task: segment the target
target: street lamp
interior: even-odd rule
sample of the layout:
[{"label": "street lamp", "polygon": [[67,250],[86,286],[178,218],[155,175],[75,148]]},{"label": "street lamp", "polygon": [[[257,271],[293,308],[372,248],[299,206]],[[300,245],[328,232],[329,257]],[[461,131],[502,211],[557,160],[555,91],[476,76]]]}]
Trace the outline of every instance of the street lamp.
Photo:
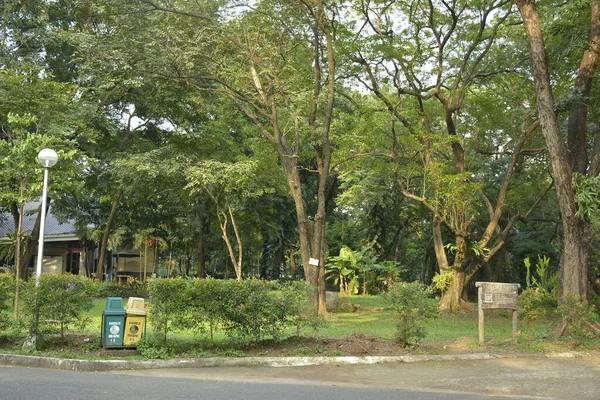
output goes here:
[{"label": "street lamp", "polygon": [[42,262],[44,246],[45,219],[46,213],[47,190],[48,182],[48,170],[58,162],[58,155],[53,149],[45,148],[38,153],[38,158],[39,162],[44,168],[44,176],[41,213],[40,216],[40,226],[38,248],[38,254],[36,268],[36,285],[38,284],[42,271]]},{"label": "street lamp", "polygon": [[[38,154],[38,161],[44,168],[44,176],[42,200],[42,204],[40,212],[40,226],[38,246],[38,253],[36,267],[36,272],[35,276],[36,280],[36,286],[39,286],[39,281],[42,271],[42,264],[44,245],[45,217],[46,215],[47,188],[48,184],[48,169],[56,164],[58,160],[58,155],[54,150],[46,148],[41,150]],[[38,329],[39,317],[38,302],[37,298],[38,294],[37,293],[34,305],[33,323],[31,327],[31,330],[23,346],[24,349],[36,349],[38,340]]]}]

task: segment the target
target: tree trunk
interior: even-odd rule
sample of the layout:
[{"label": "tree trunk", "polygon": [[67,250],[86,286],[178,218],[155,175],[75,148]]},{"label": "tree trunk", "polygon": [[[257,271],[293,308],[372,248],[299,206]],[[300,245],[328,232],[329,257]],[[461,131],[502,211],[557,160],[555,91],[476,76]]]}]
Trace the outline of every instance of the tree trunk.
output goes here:
[{"label": "tree trunk", "polygon": [[[39,235],[40,231],[41,218],[41,211],[39,211],[36,218],[33,228],[30,235],[25,244],[25,251],[21,259],[20,267],[21,276],[24,281],[27,281],[29,277],[28,272],[28,268],[31,263],[37,248]],[[50,207],[47,207],[46,211],[46,215],[48,214]],[[48,199],[48,204],[50,204],[50,199]],[[41,210],[41,204],[39,209]]]},{"label": "tree trunk", "polygon": [[441,299],[440,308],[445,311],[456,312],[467,303],[462,298],[465,285],[465,266],[467,250],[467,243],[464,237],[458,236],[456,239],[455,259],[452,267],[453,271],[453,277],[451,285],[448,288],[443,294]]},{"label": "tree trunk", "polygon": [[205,240],[204,240],[206,220],[206,216],[202,214],[200,217],[199,229],[198,233],[199,233],[197,253],[197,277],[203,280],[206,276],[205,261]]},{"label": "tree trunk", "polygon": [[104,273],[104,266],[106,258],[106,254],[108,250],[108,243],[110,234],[116,215],[118,208],[118,204],[122,195],[122,191],[119,189],[115,198],[113,201],[107,222],[104,230],[103,235],[101,242],[100,252],[96,274],[96,278],[102,281]]},{"label": "tree trunk", "polygon": [[292,248],[290,252],[290,259],[291,269],[292,279],[295,280],[296,280],[297,275],[297,267],[296,252],[296,248]]},{"label": "tree trunk", "polygon": [[[517,4],[523,20],[530,48],[536,91],[537,108],[542,132],[550,155],[555,186],[563,223],[564,245],[558,287],[559,301],[569,295],[574,295],[586,300],[588,293],[587,275],[588,267],[590,228],[589,222],[581,220],[576,214],[577,210],[576,196],[572,186],[573,171],[584,171],[587,167],[587,136],[585,129],[587,114],[587,106],[579,99],[573,103],[569,117],[568,132],[569,146],[565,145],[559,127],[554,110],[554,103],[541,27],[534,0],[520,0]],[[585,52],[581,62],[579,75],[575,83],[575,89],[584,96],[591,87],[591,79],[598,61],[598,50],[600,35],[600,1],[594,0],[592,4],[592,32],[590,40],[590,46]]]},{"label": "tree trunk", "polygon": [[434,249],[437,262],[440,270],[440,274],[442,274],[448,270],[449,266],[447,256],[445,252],[441,229],[441,223],[439,219],[434,216],[433,223],[432,236],[434,245]]},{"label": "tree trunk", "polygon": [[21,247],[22,225],[23,220],[24,202],[18,208],[15,202],[14,204],[13,202],[11,212],[12,210],[13,217],[16,217],[15,212],[19,215],[14,219],[18,219],[15,248],[15,272],[16,278],[15,287],[14,310],[14,319],[18,321],[19,311],[19,293],[20,289],[21,269]]}]

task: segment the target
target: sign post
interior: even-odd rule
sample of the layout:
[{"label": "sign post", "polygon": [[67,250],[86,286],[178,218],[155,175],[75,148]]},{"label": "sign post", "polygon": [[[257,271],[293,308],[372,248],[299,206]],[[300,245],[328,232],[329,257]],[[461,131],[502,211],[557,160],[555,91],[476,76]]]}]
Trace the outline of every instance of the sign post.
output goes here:
[{"label": "sign post", "polygon": [[487,282],[475,282],[478,289],[478,304],[479,324],[478,328],[479,334],[479,342],[480,346],[484,346],[484,309],[506,309],[513,310],[512,317],[512,330],[513,340],[516,340],[518,317],[518,292],[520,284],[497,283]]}]

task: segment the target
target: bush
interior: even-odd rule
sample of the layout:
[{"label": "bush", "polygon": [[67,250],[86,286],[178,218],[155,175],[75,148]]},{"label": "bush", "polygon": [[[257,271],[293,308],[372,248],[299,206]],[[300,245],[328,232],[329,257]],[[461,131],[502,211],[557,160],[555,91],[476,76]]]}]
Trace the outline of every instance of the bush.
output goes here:
[{"label": "bush", "polygon": [[425,286],[415,283],[398,282],[390,285],[388,291],[385,295],[387,299],[391,304],[397,316],[397,339],[401,346],[406,347],[412,345],[417,346],[426,335],[424,324],[428,319],[434,318],[439,315],[439,305],[437,300],[429,297]]},{"label": "bush", "polygon": [[230,337],[260,339],[269,335],[275,338],[279,337],[286,327],[295,326],[298,336],[302,327],[309,326],[315,329],[323,324],[323,320],[311,315],[307,308],[307,298],[309,289],[304,282],[292,282],[280,286],[280,290],[276,292],[271,291],[274,283],[256,280],[248,280],[242,281],[208,279],[191,281],[186,296],[188,300],[188,306],[186,314],[181,320],[183,326],[200,332],[208,325],[211,341],[216,330],[223,329]]},{"label": "bush", "polygon": [[135,279],[124,283],[109,282],[105,284],[99,282],[100,288],[100,297],[122,297],[126,298],[131,297],[148,297],[148,284]]},{"label": "bush", "polygon": [[563,298],[557,310],[561,318],[561,325],[557,334],[556,338],[560,337],[568,331],[574,337],[584,339],[598,335],[600,331],[600,318],[596,312],[594,305],[582,300],[579,296],[569,295]]},{"label": "bush", "polygon": [[12,274],[2,273],[0,276],[0,330],[7,326],[10,322],[10,310],[12,310],[12,302],[14,298],[15,290],[15,276]]},{"label": "bush", "polygon": [[235,281],[220,281],[225,287],[227,295],[217,306],[220,320],[228,335],[240,337],[249,337],[257,340],[267,335],[278,336],[284,328],[286,320],[285,308],[275,295],[269,293],[268,287],[264,282],[257,280]]},{"label": "bush", "polygon": [[[83,313],[93,307],[93,299],[97,294],[94,283],[86,277],[68,274],[60,275],[42,275],[39,279],[39,284],[35,286],[35,278],[25,284],[23,293],[26,316],[26,323],[30,330],[36,328],[53,331],[59,328],[61,336],[64,340],[64,330],[72,324],[82,328],[89,322],[89,318],[84,318]],[[37,300],[39,326],[35,326],[36,322],[33,318]]]},{"label": "bush", "polygon": [[142,337],[136,344],[136,348],[139,353],[143,358],[150,359],[166,359],[170,358],[174,355],[174,351],[169,347],[163,343],[159,343],[147,337]]},{"label": "bush", "polygon": [[309,293],[312,289],[303,281],[292,281],[282,286],[281,291],[280,303],[283,308],[283,313],[286,323],[296,328],[296,335],[299,339],[302,327],[309,327],[316,331],[320,327],[327,326],[328,321],[321,316],[315,315],[313,311],[308,305],[308,297]]},{"label": "bush", "polygon": [[178,321],[182,320],[187,311],[187,302],[186,295],[188,292],[188,281],[181,278],[166,279],[162,278],[154,278],[149,281],[148,286],[148,290],[151,301],[151,306],[148,318],[153,327],[156,332],[162,334],[164,344],[167,340],[167,333],[178,326]]},{"label": "bush", "polygon": [[150,280],[149,289],[151,304],[149,319],[157,332],[162,334],[164,344],[168,332],[174,329],[183,328],[204,332],[208,326],[211,341],[218,329],[223,329],[228,336],[236,338],[250,338],[256,340],[271,336],[277,339],[287,327],[294,326],[299,334],[301,327],[310,326],[315,329],[323,324],[323,320],[310,314],[307,309],[308,287],[302,282],[294,282],[279,286],[281,290],[273,292],[274,283],[254,279],[241,281],[208,279],[204,280],[164,279],[158,278]]},{"label": "bush", "polygon": [[533,289],[525,289],[519,296],[519,314],[523,319],[532,321],[552,315],[556,310],[557,302],[553,295],[543,290]]}]

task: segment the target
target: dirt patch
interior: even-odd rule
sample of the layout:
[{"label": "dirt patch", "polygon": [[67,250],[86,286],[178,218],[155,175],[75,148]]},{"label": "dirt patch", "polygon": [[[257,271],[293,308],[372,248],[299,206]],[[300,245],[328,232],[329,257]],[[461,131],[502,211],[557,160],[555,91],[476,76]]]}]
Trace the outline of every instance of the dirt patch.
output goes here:
[{"label": "dirt patch", "polygon": [[344,338],[303,337],[297,338],[293,337],[280,341],[267,340],[248,346],[246,346],[242,349],[247,356],[261,356],[270,357],[293,356],[378,356],[404,355],[409,353],[405,349],[401,347],[394,341],[381,339],[374,336],[369,336],[359,334]]}]

